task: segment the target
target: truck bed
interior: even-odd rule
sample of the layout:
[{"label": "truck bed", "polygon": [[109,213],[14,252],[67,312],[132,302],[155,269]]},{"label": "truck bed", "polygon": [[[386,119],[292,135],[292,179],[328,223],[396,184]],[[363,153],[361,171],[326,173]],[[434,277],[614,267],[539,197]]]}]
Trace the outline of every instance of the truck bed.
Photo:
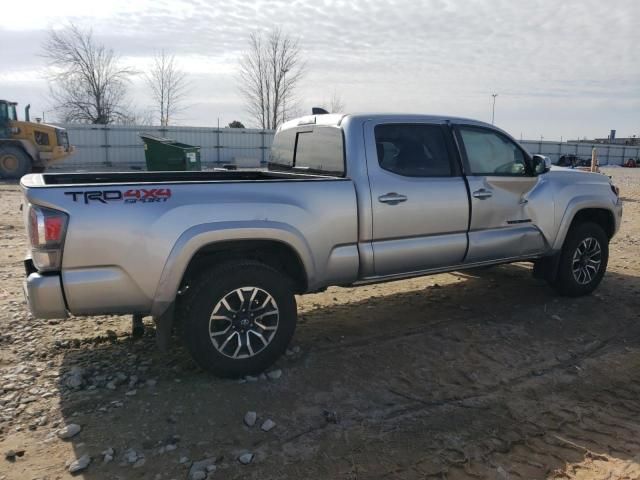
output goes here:
[{"label": "truck bed", "polygon": [[117,172],[57,173],[34,174],[23,177],[22,184],[28,187],[39,187],[60,185],[129,184],[165,184],[188,183],[223,182],[278,181],[287,180],[335,180],[341,177],[304,173],[261,170],[248,170],[246,171],[203,171],[199,172],[189,171],[182,172],[178,171],[158,172]]}]

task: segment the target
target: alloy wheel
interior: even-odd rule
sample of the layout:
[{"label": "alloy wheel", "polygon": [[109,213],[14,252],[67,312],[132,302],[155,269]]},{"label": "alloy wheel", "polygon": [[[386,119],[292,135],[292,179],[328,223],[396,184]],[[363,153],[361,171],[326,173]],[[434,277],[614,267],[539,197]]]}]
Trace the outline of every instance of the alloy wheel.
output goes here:
[{"label": "alloy wheel", "polygon": [[579,244],[574,253],[572,260],[572,270],[574,278],[578,284],[583,285],[589,284],[596,276],[599,272],[602,261],[602,250],[599,241],[592,237],[588,237]]},{"label": "alloy wheel", "polygon": [[230,358],[237,359],[253,357],[259,353],[272,342],[277,330],[280,316],[278,306],[271,294],[258,287],[248,286],[238,288],[225,295],[215,306],[209,320],[209,332],[212,344],[220,353]]}]

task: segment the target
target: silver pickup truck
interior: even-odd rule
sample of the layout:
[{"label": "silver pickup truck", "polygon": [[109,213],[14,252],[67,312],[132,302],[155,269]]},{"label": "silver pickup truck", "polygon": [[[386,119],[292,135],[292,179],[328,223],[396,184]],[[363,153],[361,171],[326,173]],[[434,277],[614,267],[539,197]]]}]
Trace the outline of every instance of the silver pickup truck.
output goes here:
[{"label": "silver pickup truck", "polygon": [[33,174],[22,178],[24,216],[30,242],[25,291],[31,311],[37,317],[47,318],[74,315],[129,314],[154,316],[160,342],[166,349],[173,324],[179,321],[188,350],[202,367],[224,377],[254,374],[267,368],[285,351],[296,326],[296,294],[316,292],[333,285],[352,286],[517,261],[533,261],[533,275],[546,280],[561,295],[577,296],[591,293],[601,281],[607,266],[609,242],[620,226],[622,208],[617,189],[605,175],[552,167],[544,157],[529,154],[507,133],[483,122],[455,118],[415,115],[314,115],[287,122],[277,132],[266,171],[121,173]]}]

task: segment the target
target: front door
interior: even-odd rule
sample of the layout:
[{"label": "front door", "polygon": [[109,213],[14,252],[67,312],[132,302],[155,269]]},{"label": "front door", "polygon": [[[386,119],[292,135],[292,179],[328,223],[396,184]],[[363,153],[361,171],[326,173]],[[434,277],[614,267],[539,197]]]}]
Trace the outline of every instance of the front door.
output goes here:
[{"label": "front door", "polygon": [[365,126],[366,155],[372,203],[373,250],[375,274],[381,276],[420,271],[462,263],[467,246],[467,233],[469,206],[464,180],[452,154],[453,148],[447,127],[439,124],[370,121]]},{"label": "front door", "polygon": [[532,174],[527,163],[528,156],[516,142],[500,132],[482,127],[460,125],[457,130],[470,192],[471,214],[469,229],[469,248],[464,263],[472,263],[485,261],[533,256],[545,250],[545,241],[537,226],[534,212],[529,204],[530,199],[540,178]]}]

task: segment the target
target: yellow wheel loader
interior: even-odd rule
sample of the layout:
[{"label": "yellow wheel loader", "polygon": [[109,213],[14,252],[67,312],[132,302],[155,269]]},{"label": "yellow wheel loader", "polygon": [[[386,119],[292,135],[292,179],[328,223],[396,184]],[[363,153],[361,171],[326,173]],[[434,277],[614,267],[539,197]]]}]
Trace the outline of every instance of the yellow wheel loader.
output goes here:
[{"label": "yellow wheel loader", "polygon": [[69,145],[67,133],[65,129],[43,123],[31,122],[29,116],[29,104],[25,109],[25,121],[19,121],[16,112],[17,103],[4,100],[0,100],[0,177],[15,179],[32,172],[42,172],[51,164],[63,160],[74,152],[74,147]]}]

